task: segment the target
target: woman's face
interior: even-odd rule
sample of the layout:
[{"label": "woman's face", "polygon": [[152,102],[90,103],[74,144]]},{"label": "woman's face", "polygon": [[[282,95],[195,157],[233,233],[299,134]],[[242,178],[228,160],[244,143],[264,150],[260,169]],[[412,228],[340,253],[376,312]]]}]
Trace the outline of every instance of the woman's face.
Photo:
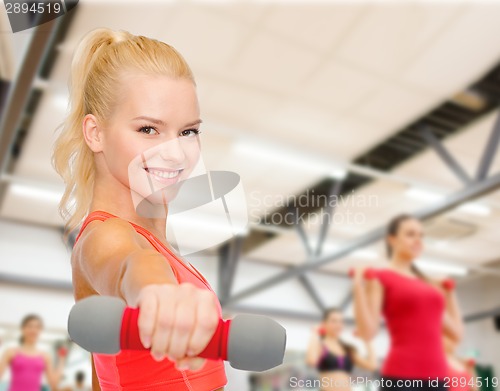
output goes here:
[{"label": "woman's face", "polygon": [[423,228],[421,222],[416,219],[406,219],[400,223],[398,230],[395,235],[388,236],[388,239],[393,251],[393,253],[404,259],[415,259],[421,255],[423,248]]},{"label": "woman's face", "polygon": [[133,196],[139,196],[157,204],[166,203],[175,197],[180,182],[188,178],[196,165],[200,157],[199,128],[201,122],[196,90],[193,82],[187,79],[173,78],[165,76],[137,75],[124,76],[118,100],[111,117],[101,133],[102,157],[109,174],[122,185],[130,190]]},{"label": "woman's face", "polygon": [[34,343],[37,341],[42,330],[42,323],[37,319],[31,319],[22,327],[21,331],[24,341],[25,342],[30,343]]},{"label": "woman's face", "polygon": [[330,336],[335,337],[339,336],[343,329],[344,323],[342,314],[339,312],[333,311],[335,312],[330,312],[330,313],[327,318],[324,322],[324,327],[327,335]]}]

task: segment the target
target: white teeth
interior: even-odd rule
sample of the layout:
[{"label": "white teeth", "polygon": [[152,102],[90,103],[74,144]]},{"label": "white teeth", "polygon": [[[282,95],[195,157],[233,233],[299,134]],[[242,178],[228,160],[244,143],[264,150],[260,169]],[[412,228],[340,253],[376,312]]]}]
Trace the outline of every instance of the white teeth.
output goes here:
[{"label": "white teeth", "polygon": [[179,175],[180,171],[180,170],[175,171],[171,171],[153,170],[149,169],[148,171],[151,175],[162,178],[167,179],[175,178],[175,177]]}]

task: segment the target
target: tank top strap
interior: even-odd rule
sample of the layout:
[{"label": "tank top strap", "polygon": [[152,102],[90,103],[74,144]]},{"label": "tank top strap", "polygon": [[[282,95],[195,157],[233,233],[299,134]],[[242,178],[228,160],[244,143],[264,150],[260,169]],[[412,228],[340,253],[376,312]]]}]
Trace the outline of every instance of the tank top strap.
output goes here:
[{"label": "tank top strap", "polygon": [[79,232],[76,238],[75,239],[75,245],[78,240],[89,223],[96,220],[103,221],[107,220],[109,218],[114,218],[118,217],[107,212],[102,211],[98,211],[90,212],[83,222]]},{"label": "tank top strap", "polygon": [[[203,275],[191,264],[188,266],[178,258],[175,254],[150,232],[146,229],[132,222],[127,220],[129,224],[131,224],[137,233],[143,236],[158,252],[169,256],[175,260],[180,265],[188,270],[199,278],[205,285],[211,289],[210,285]],[[78,240],[89,223],[96,220],[104,221],[110,218],[119,218],[119,217],[110,213],[101,210],[97,210],[90,213],[85,219],[75,240],[75,245]],[[178,272],[176,267],[173,267],[172,269],[177,279],[178,276]]]},{"label": "tank top strap", "polygon": [[[110,218],[119,218],[119,217],[110,213],[101,210],[97,210],[90,213],[85,219],[77,236],[75,240],[75,245],[78,240],[89,223],[96,220],[100,221],[104,221]],[[127,222],[132,225],[136,232],[140,234],[147,239],[150,243],[156,250],[160,252],[161,243],[155,239],[153,235],[148,231],[144,228],[129,221]]]}]

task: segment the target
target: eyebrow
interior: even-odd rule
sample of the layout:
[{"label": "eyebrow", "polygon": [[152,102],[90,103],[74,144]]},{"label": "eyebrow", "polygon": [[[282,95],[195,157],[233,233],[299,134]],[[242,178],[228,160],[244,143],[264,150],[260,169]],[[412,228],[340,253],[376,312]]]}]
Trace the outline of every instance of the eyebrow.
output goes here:
[{"label": "eyebrow", "polygon": [[[165,126],[166,126],[166,123],[163,121],[162,120],[151,117],[145,116],[139,116],[132,119],[135,120],[147,120],[152,122],[158,125]],[[202,120],[200,119],[197,120],[192,122],[185,125],[184,127],[194,126],[199,124],[202,123]]]}]

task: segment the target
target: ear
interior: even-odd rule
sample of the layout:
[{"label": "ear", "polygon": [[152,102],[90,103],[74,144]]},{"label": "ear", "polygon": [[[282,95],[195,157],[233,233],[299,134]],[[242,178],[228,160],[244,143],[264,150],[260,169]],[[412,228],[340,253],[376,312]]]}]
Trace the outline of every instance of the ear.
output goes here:
[{"label": "ear", "polygon": [[86,143],[93,152],[101,152],[103,148],[102,147],[102,139],[101,130],[98,124],[97,119],[93,114],[87,114],[83,120],[82,128],[84,137]]}]

